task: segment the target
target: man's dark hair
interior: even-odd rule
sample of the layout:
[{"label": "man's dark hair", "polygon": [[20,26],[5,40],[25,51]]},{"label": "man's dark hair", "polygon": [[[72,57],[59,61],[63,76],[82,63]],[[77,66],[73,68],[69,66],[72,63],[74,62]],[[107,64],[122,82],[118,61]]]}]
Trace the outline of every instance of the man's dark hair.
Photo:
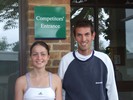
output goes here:
[{"label": "man's dark hair", "polygon": [[84,27],[90,27],[92,35],[94,31],[94,27],[93,24],[91,20],[83,19],[79,19],[79,21],[78,19],[76,23],[75,23],[73,31],[75,37],[75,32],[77,28]]}]

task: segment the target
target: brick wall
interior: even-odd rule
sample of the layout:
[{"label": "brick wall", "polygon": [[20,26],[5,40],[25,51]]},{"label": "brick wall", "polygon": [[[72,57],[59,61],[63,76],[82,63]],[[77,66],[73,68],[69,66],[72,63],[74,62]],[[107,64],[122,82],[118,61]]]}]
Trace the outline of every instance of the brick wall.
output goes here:
[{"label": "brick wall", "polygon": [[[47,70],[54,72],[57,72],[58,67],[61,57],[65,54],[71,50],[71,46],[70,46],[71,41],[70,36],[70,0],[28,0],[28,38],[27,36],[28,40],[28,46],[29,48],[34,41],[35,41],[34,36],[34,9],[33,11],[34,6],[64,6],[66,9],[66,39],[62,40],[42,40],[45,41],[50,47],[50,60],[47,66]],[[30,57],[29,59],[29,67],[30,65]],[[31,69],[31,67],[28,68]]]}]

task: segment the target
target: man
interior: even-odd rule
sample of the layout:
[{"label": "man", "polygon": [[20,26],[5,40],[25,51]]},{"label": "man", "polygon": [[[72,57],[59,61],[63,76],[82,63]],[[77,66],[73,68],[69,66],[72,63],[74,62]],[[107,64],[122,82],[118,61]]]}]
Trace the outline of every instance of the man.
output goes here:
[{"label": "man", "polygon": [[78,48],[76,51],[66,54],[61,60],[59,67],[58,73],[62,80],[63,88],[63,100],[118,100],[118,97],[116,85],[114,75],[113,65],[109,57],[105,54],[101,52],[93,50],[91,48],[92,41],[94,40],[95,36],[94,28],[92,22],[88,20],[83,19],[78,21],[77,22],[74,27],[74,37],[78,44]]}]

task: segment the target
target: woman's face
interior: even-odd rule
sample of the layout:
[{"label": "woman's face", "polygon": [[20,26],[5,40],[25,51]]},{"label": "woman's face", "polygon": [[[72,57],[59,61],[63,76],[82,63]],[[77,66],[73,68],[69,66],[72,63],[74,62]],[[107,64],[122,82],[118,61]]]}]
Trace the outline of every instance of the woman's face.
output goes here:
[{"label": "woman's face", "polygon": [[48,61],[50,57],[48,54],[48,52],[46,48],[38,44],[39,45],[34,46],[32,50],[31,57],[32,64],[34,68],[41,68],[45,67],[48,62]]}]

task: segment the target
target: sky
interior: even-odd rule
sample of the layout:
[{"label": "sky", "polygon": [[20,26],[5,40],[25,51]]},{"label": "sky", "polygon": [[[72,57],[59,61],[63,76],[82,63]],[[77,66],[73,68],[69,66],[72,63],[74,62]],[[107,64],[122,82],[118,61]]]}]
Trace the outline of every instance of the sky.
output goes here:
[{"label": "sky", "polygon": [[133,53],[133,27],[132,29],[133,25],[133,19],[131,20],[126,22],[126,46],[129,51]]},{"label": "sky", "polygon": [[18,28],[14,29],[5,30],[3,29],[4,23],[0,22],[0,41],[2,37],[6,37],[7,39],[7,41],[9,44],[19,41],[19,29]]},{"label": "sky", "polygon": [[[126,46],[129,51],[129,52],[133,53],[133,19],[129,19],[131,20],[126,21]],[[126,12],[127,17],[133,15],[133,10],[131,9],[126,10],[127,14]]]}]

